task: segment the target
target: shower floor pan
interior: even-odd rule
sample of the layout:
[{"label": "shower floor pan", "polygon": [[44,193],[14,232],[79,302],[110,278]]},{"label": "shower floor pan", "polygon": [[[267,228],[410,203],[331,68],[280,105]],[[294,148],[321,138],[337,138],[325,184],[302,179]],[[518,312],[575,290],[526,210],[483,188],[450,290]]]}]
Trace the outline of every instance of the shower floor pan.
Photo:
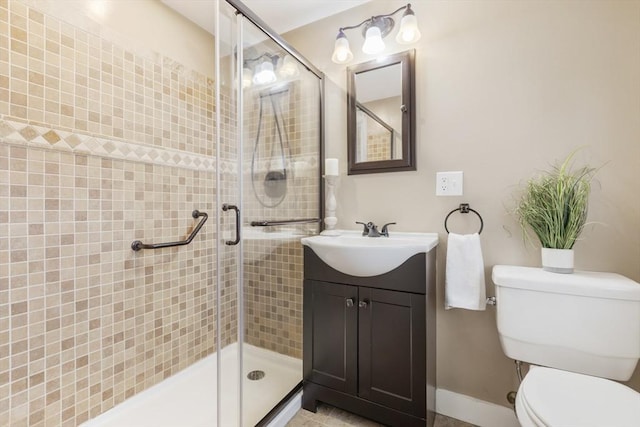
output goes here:
[{"label": "shower floor pan", "polygon": [[[84,423],[81,427],[217,427],[216,386],[217,377],[216,372],[217,354],[213,354],[173,376],[125,401],[97,417]],[[253,426],[258,422],[290,391],[302,380],[302,360],[286,356],[247,344],[243,344],[244,357],[243,364],[243,426]],[[238,426],[238,383],[237,379],[238,361],[237,343],[226,347],[221,351],[222,379],[221,389],[222,427]],[[260,380],[251,380],[246,376],[252,371],[262,371],[266,374]],[[252,377],[261,376],[253,373]]]}]

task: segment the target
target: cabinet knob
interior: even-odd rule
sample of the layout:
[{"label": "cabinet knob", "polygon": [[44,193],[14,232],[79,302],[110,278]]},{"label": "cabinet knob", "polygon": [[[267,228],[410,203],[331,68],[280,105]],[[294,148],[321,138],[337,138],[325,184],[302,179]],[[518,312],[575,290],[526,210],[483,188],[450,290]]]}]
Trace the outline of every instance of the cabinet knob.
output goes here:
[{"label": "cabinet knob", "polygon": [[347,298],[346,301],[346,306],[349,307],[353,307],[354,305],[354,298]]},{"label": "cabinet knob", "polygon": [[358,306],[361,308],[365,309],[367,308],[369,303],[368,302],[367,300],[360,300]]}]

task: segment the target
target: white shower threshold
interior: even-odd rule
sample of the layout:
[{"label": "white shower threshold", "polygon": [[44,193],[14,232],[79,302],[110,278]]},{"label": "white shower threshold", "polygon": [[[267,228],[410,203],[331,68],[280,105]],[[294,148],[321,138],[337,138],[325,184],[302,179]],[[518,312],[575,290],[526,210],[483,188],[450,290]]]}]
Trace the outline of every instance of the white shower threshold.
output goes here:
[{"label": "white shower threshold", "polygon": [[[95,418],[84,423],[82,427],[211,427],[217,426],[216,382],[218,377],[216,372],[217,354],[212,354],[173,376],[134,396]],[[247,344],[243,344],[243,401],[242,426],[254,426],[273,408],[302,380],[302,360],[283,355]],[[238,344],[234,343],[226,347],[220,352],[221,370],[221,427],[238,426]],[[247,378],[247,374],[255,370],[265,371],[265,376],[260,380],[252,381]],[[280,421],[269,425],[283,425],[281,416]]]}]

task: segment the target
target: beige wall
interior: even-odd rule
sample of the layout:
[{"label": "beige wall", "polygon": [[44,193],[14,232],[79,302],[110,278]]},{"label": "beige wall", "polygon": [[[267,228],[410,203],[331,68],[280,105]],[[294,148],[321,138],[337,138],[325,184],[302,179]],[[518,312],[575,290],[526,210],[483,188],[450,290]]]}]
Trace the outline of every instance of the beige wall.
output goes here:
[{"label": "beige wall", "polygon": [[[444,216],[462,202],[468,202],[484,217],[485,227],[482,236],[488,295],[495,293],[490,278],[491,266],[498,264],[539,265],[539,249],[524,246],[517,224],[507,213],[516,185],[581,145],[580,159],[601,167],[593,190],[589,218],[596,226],[588,228],[575,248],[577,268],[619,272],[640,282],[640,79],[640,2],[622,1],[418,1],[412,2],[423,35],[416,47],[417,149],[417,172],[346,176],[346,66],[333,64],[330,58],[338,27],[354,24],[369,16],[391,12],[405,2],[375,1],[284,35],[287,40],[326,74],[326,156],[341,159],[341,179],[338,197],[338,227],[355,229],[354,221],[398,222],[392,230],[438,232],[442,241],[438,249],[438,387],[507,406],[505,396],[517,383],[512,362],[501,352],[495,325],[495,309],[482,312],[442,309],[446,239],[443,227]],[[464,197],[435,197],[435,175],[436,171],[464,170]],[[355,56],[353,64],[370,60],[359,51],[362,41],[357,29],[346,31]],[[388,36],[385,40],[388,53],[404,50]],[[477,224],[469,217],[469,229],[464,228],[460,217],[455,231],[471,231]],[[628,384],[640,391],[640,368]]]}]

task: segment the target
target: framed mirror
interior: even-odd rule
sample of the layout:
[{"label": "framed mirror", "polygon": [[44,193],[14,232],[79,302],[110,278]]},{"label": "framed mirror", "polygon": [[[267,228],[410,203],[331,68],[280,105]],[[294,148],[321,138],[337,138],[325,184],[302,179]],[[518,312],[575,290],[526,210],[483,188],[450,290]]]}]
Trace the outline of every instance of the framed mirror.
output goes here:
[{"label": "framed mirror", "polygon": [[348,164],[348,175],[357,174],[415,170],[415,94],[414,85],[415,51],[411,50],[353,66],[347,69],[348,108],[347,112]]}]

